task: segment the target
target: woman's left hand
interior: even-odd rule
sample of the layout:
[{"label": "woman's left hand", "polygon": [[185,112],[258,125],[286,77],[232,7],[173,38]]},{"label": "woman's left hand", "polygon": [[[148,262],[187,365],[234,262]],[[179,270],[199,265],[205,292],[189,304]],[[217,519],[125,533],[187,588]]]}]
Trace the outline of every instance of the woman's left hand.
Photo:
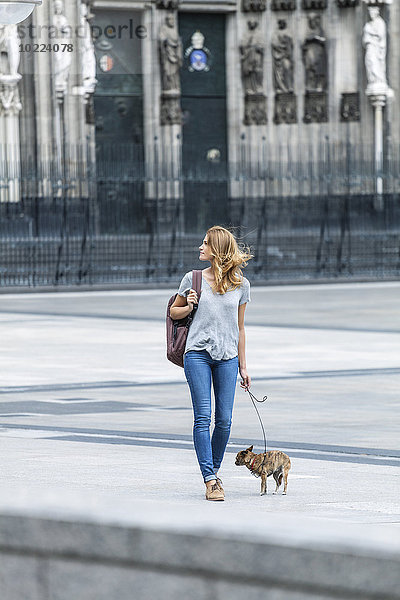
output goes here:
[{"label": "woman's left hand", "polygon": [[245,388],[250,388],[251,384],[251,379],[247,371],[247,368],[243,368],[239,367],[239,371],[240,375],[241,376],[243,381],[240,384],[242,388],[247,389]]}]

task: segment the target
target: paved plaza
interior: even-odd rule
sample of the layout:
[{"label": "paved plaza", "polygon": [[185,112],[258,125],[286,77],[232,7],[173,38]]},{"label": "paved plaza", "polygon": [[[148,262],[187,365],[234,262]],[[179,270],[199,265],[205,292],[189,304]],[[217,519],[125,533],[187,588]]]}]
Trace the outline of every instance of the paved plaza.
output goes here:
[{"label": "paved plaza", "polygon": [[1,505],[28,493],[33,499],[47,493],[57,498],[61,506],[74,494],[80,498],[98,498],[105,502],[144,503],[207,511],[211,516],[243,509],[267,521],[270,515],[323,518],[344,523],[375,524],[385,528],[400,526],[400,282],[255,287],[246,312],[247,361],[254,395],[259,399],[268,394],[268,401],[258,405],[268,434],[268,449],[283,449],[292,459],[287,496],[272,495],[272,480],[268,480],[269,495],[259,496],[260,481],[234,464],[235,453],[251,444],[260,452],[264,449],[260,425],[248,394],[240,388],[238,381],[231,438],[220,473],[227,494],[225,503],[206,502],[201,478],[192,443],[192,408],[183,370],[168,362],[165,356],[165,308],[173,289],[97,292],[0,294],[1,369],[0,388]]}]

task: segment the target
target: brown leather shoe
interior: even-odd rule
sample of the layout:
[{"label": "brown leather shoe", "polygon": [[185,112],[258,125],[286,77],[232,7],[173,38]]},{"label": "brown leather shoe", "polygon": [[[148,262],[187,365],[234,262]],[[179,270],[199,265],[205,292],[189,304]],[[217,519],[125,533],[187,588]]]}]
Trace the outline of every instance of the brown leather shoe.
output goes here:
[{"label": "brown leather shoe", "polygon": [[211,486],[207,486],[206,489],[206,499],[208,500],[223,501],[224,499],[224,494],[223,490],[220,489],[218,484],[216,483]]}]

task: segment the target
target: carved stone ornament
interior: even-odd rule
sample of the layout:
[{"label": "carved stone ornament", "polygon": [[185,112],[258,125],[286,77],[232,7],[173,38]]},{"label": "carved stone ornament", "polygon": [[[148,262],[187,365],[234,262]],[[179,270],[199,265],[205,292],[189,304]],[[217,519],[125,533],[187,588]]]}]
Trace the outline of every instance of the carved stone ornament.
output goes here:
[{"label": "carved stone ornament", "polygon": [[359,4],[359,0],[336,0],[337,4],[339,8],[343,8],[354,7],[358,5]]},{"label": "carved stone ornament", "polygon": [[274,124],[280,124],[284,123],[288,124],[292,124],[297,122],[297,101],[295,93],[281,93],[275,95]]},{"label": "carved stone ornament", "polygon": [[160,119],[160,122],[162,126],[178,124],[178,125],[182,125],[182,112],[180,102],[180,94],[163,93],[161,96]]},{"label": "carved stone ornament", "polygon": [[340,114],[342,123],[343,122],[360,121],[360,105],[359,92],[353,93],[343,93],[341,99]]},{"label": "carved stone ornament", "polygon": [[156,3],[157,8],[161,9],[170,10],[176,10],[180,4],[180,0],[157,0]]},{"label": "carved stone ornament", "polygon": [[302,0],[302,8],[306,10],[326,9],[327,7],[327,0]]},{"label": "carved stone ornament", "polygon": [[184,56],[188,63],[188,70],[191,72],[202,72],[200,71],[208,72],[212,61],[210,50],[204,45],[205,37],[199,30],[196,30],[191,37],[191,45],[187,48],[185,50]]},{"label": "carved stone ornament", "polygon": [[328,121],[328,117],[327,94],[324,92],[311,92],[307,91],[305,97],[305,104],[303,121],[308,124],[311,123],[320,123]]},{"label": "carved stone ornament", "polygon": [[296,9],[296,0],[272,0],[271,6],[271,10],[276,11],[291,11]]},{"label": "carved stone ornament", "polygon": [[14,75],[0,75],[0,116],[17,116],[22,109],[18,87],[18,84],[22,77],[18,74]]},{"label": "carved stone ornament", "polygon": [[261,93],[259,94],[253,94],[245,96],[245,108],[244,125],[263,125],[267,124],[267,112],[266,97]]},{"label": "carved stone ornament", "polygon": [[242,11],[245,12],[262,12],[266,10],[267,4],[266,0],[242,0]]}]

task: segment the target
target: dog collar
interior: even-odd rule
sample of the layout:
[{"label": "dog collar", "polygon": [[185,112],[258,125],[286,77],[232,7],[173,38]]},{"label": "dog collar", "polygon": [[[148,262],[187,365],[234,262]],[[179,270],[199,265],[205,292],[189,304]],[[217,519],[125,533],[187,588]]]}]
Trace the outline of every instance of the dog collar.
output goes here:
[{"label": "dog collar", "polygon": [[253,470],[253,466],[255,461],[257,457],[258,456],[255,456],[252,461],[250,465],[250,470]]}]

